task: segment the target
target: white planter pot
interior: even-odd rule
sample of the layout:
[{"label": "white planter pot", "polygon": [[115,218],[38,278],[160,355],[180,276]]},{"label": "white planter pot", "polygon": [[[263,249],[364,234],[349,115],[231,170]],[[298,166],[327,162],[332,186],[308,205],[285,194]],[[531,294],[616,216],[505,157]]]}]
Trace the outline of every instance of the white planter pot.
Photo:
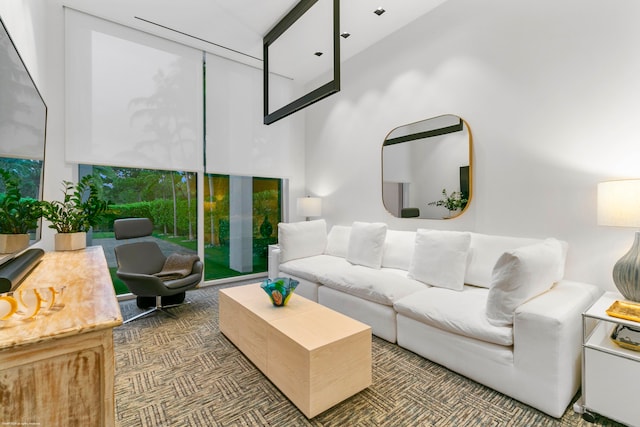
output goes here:
[{"label": "white planter pot", "polygon": [[29,243],[29,235],[25,233],[26,234],[0,234],[0,253],[4,254],[7,253],[13,253],[18,252],[28,247]]},{"label": "white planter pot", "polygon": [[75,233],[58,233],[54,236],[55,240],[55,251],[70,251],[82,249],[86,248],[86,232],[79,232]]}]

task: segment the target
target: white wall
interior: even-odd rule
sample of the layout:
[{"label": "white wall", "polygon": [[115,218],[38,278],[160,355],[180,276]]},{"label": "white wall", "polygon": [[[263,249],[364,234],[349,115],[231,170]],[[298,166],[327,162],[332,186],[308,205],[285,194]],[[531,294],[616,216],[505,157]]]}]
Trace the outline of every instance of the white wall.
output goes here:
[{"label": "white wall", "polygon": [[[613,264],[631,246],[634,230],[596,226],[596,183],[603,180],[640,176],[637,119],[640,109],[640,25],[640,2],[633,0],[585,0],[512,2],[507,0],[449,0],[440,7],[342,65],[342,91],[307,109],[307,184],[310,193],[324,197],[323,214],[330,224],[350,224],[353,220],[384,221],[397,230],[424,227],[472,230],[486,233],[535,237],[553,236],[570,242],[566,278],[594,283],[606,289],[614,289],[610,276]],[[394,218],[385,211],[381,199],[380,145],[389,131],[399,125],[448,113],[463,117],[469,124],[474,142],[473,198],[467,212],[455,220],[443,221]]]}]

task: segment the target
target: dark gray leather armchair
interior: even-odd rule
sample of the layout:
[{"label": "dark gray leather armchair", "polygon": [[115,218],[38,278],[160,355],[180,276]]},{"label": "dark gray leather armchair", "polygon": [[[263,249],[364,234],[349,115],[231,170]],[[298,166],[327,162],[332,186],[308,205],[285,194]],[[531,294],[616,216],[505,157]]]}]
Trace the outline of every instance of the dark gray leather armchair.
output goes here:
[{"label": "dark gray leather armchair", "polygon": [[[163,297],[170,297],[175,296],[195,287],[199,284],[202,278],[203,264],[199,258],[192,265],[191,272],[183,277],[162,279],[155,275],[162,271],[167,259],[156,242],[152,241],[139,241],[115,246],[115,254],[118,266],[117,275],[126,285],[131,293],[139,297],[155,297],[155,305],[150,309],[123,322],[126,323],[157,312],[161,312],[175,318],[174,314],[166,310],[180,304],[163,305]],[[130,218],[115,220],[114,225],[115,239],[120,240],[148,236],[152,234],[153,224],[148,218]]]}]

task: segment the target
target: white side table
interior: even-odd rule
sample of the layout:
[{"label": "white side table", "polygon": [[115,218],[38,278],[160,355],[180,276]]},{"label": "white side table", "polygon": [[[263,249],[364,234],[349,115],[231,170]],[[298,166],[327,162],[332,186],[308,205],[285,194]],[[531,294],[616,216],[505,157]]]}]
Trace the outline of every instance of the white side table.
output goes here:
[{"label": "white side table", "polygon": [[[583,349],[582,372],[582,395],[581,402],[577,404],[576,411],[582,413],[585,420],[594,422],[596,413],[616,421],[635,427],[640,427],[640,409],[638,405],[638,396],[640,396],[640,352],[622,348],[612,341],[610,337],[612,332],[617,325],[626,325],[640,329],[640,323],[610,316],[605,312],[616,300],[625,301],[624,297],[620,294],[615,292],[605,292],[583,315]],[[593,330],[589,327],[595,324]]]}]

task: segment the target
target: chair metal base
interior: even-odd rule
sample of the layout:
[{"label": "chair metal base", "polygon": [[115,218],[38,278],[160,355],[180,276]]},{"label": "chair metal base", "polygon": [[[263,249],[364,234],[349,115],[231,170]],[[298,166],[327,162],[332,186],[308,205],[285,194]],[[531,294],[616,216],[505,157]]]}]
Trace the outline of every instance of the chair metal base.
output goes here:
[{"label": "chair metal base", "polygon": [[123,324],[125,324],[138,319],[146,317],[157,312],[161,312],[170,317],[175,319],[177,316],[166,309],[177,307],[185,304],[189,304],[191,302],[185,302],[178,304],[167,305],[163,306],[162,303],[162,296],[156,296],[156,305],[150,309],[144,312],[123,321]]}]

